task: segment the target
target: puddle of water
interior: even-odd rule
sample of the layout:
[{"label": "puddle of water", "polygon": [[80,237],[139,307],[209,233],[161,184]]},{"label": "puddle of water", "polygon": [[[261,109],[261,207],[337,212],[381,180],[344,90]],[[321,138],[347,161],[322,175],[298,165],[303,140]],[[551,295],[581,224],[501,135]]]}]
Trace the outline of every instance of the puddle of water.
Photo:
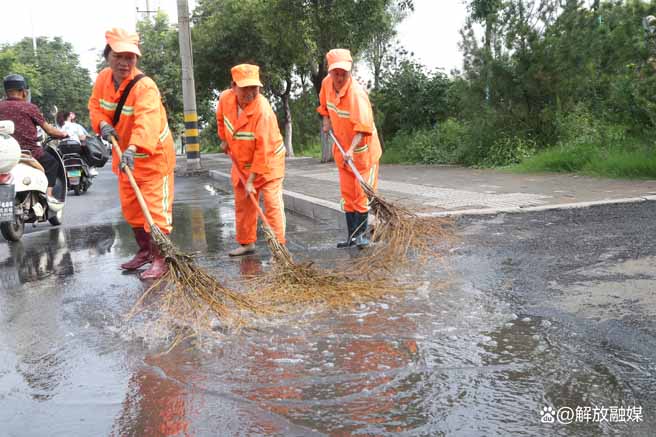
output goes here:
[{"label": "puddle of water", "polygon": [[[144,289],[136,277],[119,273],[116,267],[135,251],[131,230],[125,225],[101,226],[54,230],[29,237],[0,255],[0,420],[7,435],[320,435],[604,435],[632,429],[618,425],[551,426],[539,423],[543,406],[614,405],[634,401],[618,369],[588,362],[575,347],[576,343],[555,341],[554,332],[564,329],[546,320],[515,315],[509,306],[461,277],[455,267],[448,278],[435,271],[418,280],[440,279],[442,286],[423,285],[420,291],[339,311],[316,311],[290,316],[271,326],[227,336],[215,342],[210,352],[180,347],[166,355],[143,339],[139,326],[123,318]],[[174,242],[184,249],[204,254],[198,261],[224,280],[256,274],[270,267],[264,244],[257,255],[232,261],[224,253],[233,243],[233,213],[228,198],[203,192],[176,203]],[[327,226],[291,217],[290,239],[320,261],[345,254],[332,248],[338,231]],[[628,372],[654,374],[652,370],[628,357],[622,365]]]}]

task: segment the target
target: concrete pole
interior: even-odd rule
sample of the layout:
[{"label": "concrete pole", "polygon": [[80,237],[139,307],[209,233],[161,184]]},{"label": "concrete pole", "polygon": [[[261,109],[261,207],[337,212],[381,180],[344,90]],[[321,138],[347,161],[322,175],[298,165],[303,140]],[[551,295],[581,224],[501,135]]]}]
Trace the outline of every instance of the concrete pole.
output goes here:
[{"label": "concrete pole", "polygon": [[198,125],[198,118],[196,108],[195,88],[193,70],[193,60],[189,19],[188,0],[177,0],[178,11],[179,39],[180,52],[182,67],[182,83],[184,112],[185,134],[185,143],[187,158],[187,171],[196,171],[201,169],[199,136]]}]

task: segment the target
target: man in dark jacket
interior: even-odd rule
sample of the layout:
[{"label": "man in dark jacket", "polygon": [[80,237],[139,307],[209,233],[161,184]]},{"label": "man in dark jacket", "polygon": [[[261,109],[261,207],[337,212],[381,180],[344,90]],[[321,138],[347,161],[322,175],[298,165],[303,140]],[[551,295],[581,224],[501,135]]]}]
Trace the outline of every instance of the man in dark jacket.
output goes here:
[{"label": "man in dark jacket", "polygon": [[29,93],[27,83],[23,76],[16,74],[10,74],[4,78],[3,83],[7,99],[0,102],[0,120],[10,120],[14,122],[15,129],[13,136],[23,150],[29,150],[34,158],[43,166],[48,180],[47,196],[49,202],[58,202],[53,197],[53,190],[56,180],[59,164],[53,156],[45,151],[38,143],[37,125],[41,127],[47,134],[55,138],[66,138],[67,134],[46,122],[39,108],[28,101]]}]

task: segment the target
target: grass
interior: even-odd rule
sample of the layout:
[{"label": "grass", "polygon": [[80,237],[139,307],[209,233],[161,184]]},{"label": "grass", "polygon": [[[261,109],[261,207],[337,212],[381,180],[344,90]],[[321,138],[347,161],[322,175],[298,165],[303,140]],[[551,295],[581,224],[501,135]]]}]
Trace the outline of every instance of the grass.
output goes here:
[{"label": "grass", "polygon": [[[407,159],[405,159],[402,151],[395,148],[388,148],[385,149],[380,161],[383,164],[396,164],[407,163]],[[295,152],[296,156],[312,157],[317,159],[321,159],[321,143],[314,143],[309,145],[305,145],[297,150]]]},{"label": "grass", "polygon": [[606,148],[588,145],[576,145],[572,146],[557,146],[539,153],[517,165],[508,168],[514,172],[570,172],[588,175],[613,178],[644,179],[656,179],[656,154],[652,151],[643,147],[630,147],[632,146]]},{"label": "grass", "polygon": [[313,143],[308,145],[304,145],[296,150],[294,151],[296,156],[312,157],[317,159],[321,159],[322,153],[321,142]]},{"label": "grass", "polygon": [[381,157],[380,162],[382,164],[402,164],[407,162],[404,156],[403,151],[396,148],[391,148],[387,147],[384,151]]}]

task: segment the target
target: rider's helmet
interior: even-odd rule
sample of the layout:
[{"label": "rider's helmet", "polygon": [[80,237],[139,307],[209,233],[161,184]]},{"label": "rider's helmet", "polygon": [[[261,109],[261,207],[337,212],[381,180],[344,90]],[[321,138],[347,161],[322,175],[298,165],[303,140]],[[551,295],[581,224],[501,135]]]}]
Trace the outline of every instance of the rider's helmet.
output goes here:
[{"label": "rider's helmet", "polygon": [[21,90],[28,89],[27,81],[22,75],[16,74],[10,74],[3,78],[3,83],[5,91],[14,90]]}]

